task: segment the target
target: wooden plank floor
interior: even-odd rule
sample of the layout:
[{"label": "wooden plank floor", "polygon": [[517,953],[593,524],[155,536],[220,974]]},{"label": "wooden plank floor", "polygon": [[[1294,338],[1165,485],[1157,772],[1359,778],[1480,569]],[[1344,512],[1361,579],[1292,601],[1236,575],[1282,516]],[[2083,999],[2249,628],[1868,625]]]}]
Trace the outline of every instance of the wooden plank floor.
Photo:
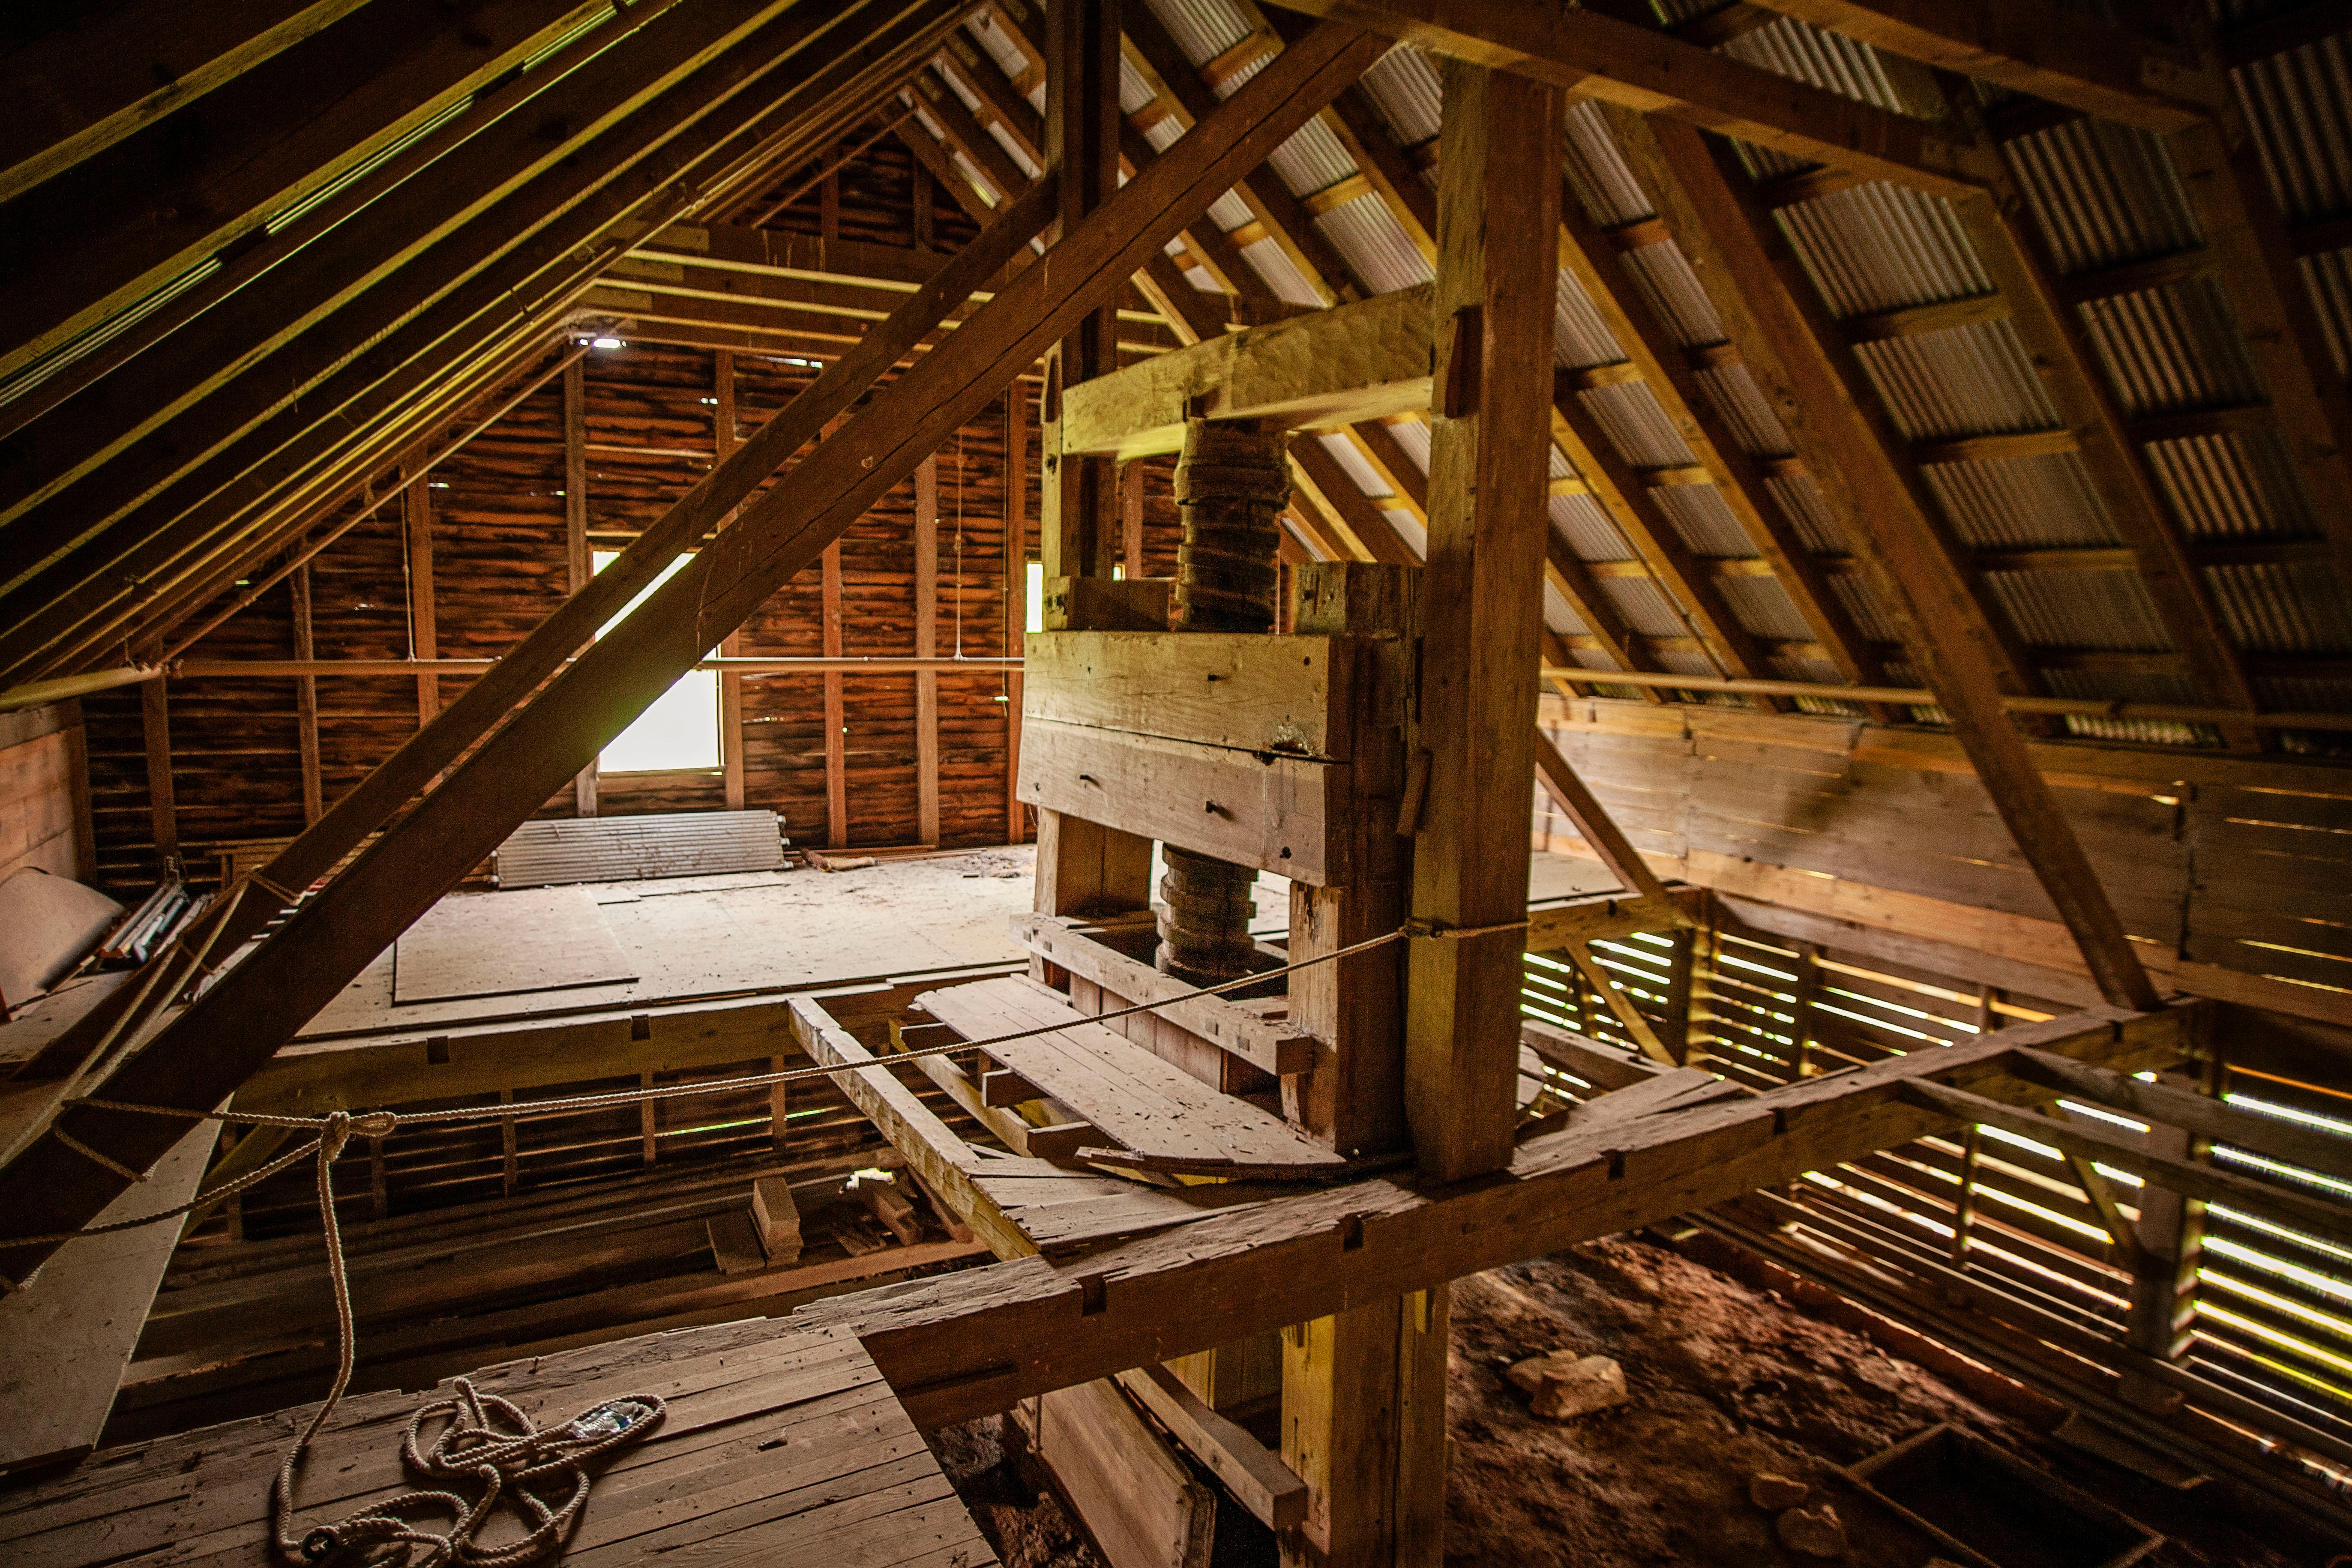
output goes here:
[{"label": "wooden plank floor", "polygon": [[1200,1081],[1101,1024],[1089,1021],[1045,987],[1015,976],[924,993],[917,1002],[967,1039],[978,1040],[1038,1027],[1067,1025],[1049,1035],[986,1048],[987,1053],[1084,1118],[1114,1143],[1141,1154],[1254,1163],[1341,1165],[1341,1156],[1311,1142],[1277,1119]]},{"label": "wooden plank floor", "polygon": [[[568,1419],[613,1396],[652,1394],[668,1402],[667,1419],[646,1442],[621,1450],[601,1472],[562,1562],[569,1568],[599,1568],[679,1553],[700,1568],[791,1563],[837,1568],[982,1568],[997,1561],[881,1375],[853,1337],[789,1333],[772,1322],[661,1334],[504,1364],[473,1375],[478,1388],[512,1399],[543,1425]],[[105,1453],[47,1484],[0,1494],[0,1557],[18,1568],[82,1568],[94,1563],[268,1564],[268,1491],[285,1447],[311,1414],[307,1407]],[[297,1533],[408,1489],[399,1455],[401,1435],[419,1397],[386,1393],[347,1399],[316,1443],[299,1480]],[[520,1533],[510,1514],[485,1533],[486,1547]]]}]

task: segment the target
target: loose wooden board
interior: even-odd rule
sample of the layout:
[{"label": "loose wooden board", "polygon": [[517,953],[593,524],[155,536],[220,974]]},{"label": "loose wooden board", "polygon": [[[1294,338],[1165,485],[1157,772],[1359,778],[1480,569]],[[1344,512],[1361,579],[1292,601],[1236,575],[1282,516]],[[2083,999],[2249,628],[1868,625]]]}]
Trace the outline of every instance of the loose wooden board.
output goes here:
[{"label": "loose wooden board", "polygon": [[1088,1121],[1108,1139],[1140,1153],[1265,1164],[1339,1166],[1344,1160],[1245,1102],[1218,1091],[1076,1011],[1050,989],[1016,977],[924,993],[917,1001],[967,1039],[978,1040],[1044,1026],[1064,1025],[1052,1034],[986,1048],[986,1052]]},{"label": "loose wooden board", "polygon": [[639,977],[601,916],[593,894],[576,886],[523,906],[495,894],[446,899],[432,908],[394,943],[393,999],[394,1006],[631,983]]},{"label": "loose wooden board", "polygon": [[104,894],[66,877],[26,865],[0,881],[0,1007],[19,1008],[58,980],[107,931],[124,906]]},{"label": "loose wooden board", "polygon": [[[180,1232],[177,1219],[67,1243],[23,1288],[0,1301],[0,1471],[79,1457],[96,1447]],[[157,1166],[146,1182],[132,1186],[97,1218],[101,1225],[172,1208],[194,1196],[219,1133],[215,1125],[195,1126]]]}]

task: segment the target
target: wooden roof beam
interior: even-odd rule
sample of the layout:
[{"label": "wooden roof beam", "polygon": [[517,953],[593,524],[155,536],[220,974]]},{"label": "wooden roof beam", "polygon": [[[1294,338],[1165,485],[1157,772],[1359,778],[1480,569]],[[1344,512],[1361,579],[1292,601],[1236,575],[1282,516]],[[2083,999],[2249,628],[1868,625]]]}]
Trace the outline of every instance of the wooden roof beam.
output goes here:
[{"label": "wooden roof beam", "polygon": [[1947,196],[1963,195],[2000,178],[2000,164],[1971,141],[1954,139],[1937,127],[1798,83],[1656,30],[1584,8],[1519,0],[1276,0],[1290,10],[1339,17],[1436,53],[1534,76],[1586,96],[1640,112],[1654,112],[1872,179],[1886,179]]},{"label": "wooden roof beam", "polygon": [[2158,998],[2090,862],[2000,702],[2004,682],[2016,680],[1973,596],[1973,575],[1957,566],[1915,471],[1909,469],[1859,364],[1841,343],[1815,287],[1726,147],[1709,148],[1696,131],[1670,120],[1627,124],[1618,126],[1634,167],[1738,340],[1763,389],[1843,517],[1880,598],[1905,626],[1906,643],[2025,858],[2076,941],[2090,973],[2116,1005],[2146,1010]]},{"label": "wooden roof beam", "polygon": [[2109,24],[2035,0],[1974,0],[1961,6],[1942,0],[1756,0],[1762,7],[1851,37],[1894,54],[2158,133],[2181,130],[2223,112],[2229,104],[2229,84],[2193,50],[2157,41],[2128,26]]}]

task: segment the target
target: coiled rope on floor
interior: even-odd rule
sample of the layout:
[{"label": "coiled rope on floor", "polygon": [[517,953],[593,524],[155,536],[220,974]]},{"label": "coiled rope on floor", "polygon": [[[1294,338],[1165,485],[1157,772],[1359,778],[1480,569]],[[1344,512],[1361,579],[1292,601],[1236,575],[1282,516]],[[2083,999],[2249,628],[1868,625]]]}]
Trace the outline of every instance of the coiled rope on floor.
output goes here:
[{"label": "coiled rope on floor", "polygon": [[[338,1367],[328,1395],[283,1459],[272,1492],[272,1547],[281,1560],[299,1568],[400,1562],[412,1545],[428,1549],[414,1568],[520,1568],[559,1552],[590,1491],[586,1463],[649,1434],[666,1413],[662,1401],[651,1396],[621,1396],[555,1427],[540,1428],[514,1404],[455,1378],[448,1396],[420,1406],[404,1437],[403,1462],[427,1479],[478,1479],[482,1494],[470,1502],[453,1491],[418,1489],[296,1537],[292,1532],[296,1477],[312,1440],[336,1410],[356,1366],[356,1327],[333,1186],[332,1166],[354,1134],[381,1141],[404,1125],[587,1113],[604,1109],[837,1075],[1055,1034],[1075,1026],[1055,1024],[837,1063],[719,1080],[507,1104],[404,1113],[337,1110],[309,1117],[152,1105],[81,1095],[62,1104],[206,1123],[315,1131],[315,1137],[255,1170],[175,1207],[131,1219],[43,1235],[0,1238],[0,1249],[67,1241],[160,1223],[242,1193],[307,1158],[315,1158],[319,1203],[337,1322]],[[1523,920],[1472,927],[1416,921],[1334,951],[1150,1001],[1081,1018],[1096,1024],[1262,983],[1414,937],[1461,939],[1526,929]],[[473,1539],[501,1498],[510,1495],[531,1523],[520,1542],[486,1549]],[[140,1183],[148,1177],[52,1126],[52,1135],[86,1157]],[[449,1510],[457,1518],[447,1531],[429,1531],[403,1515],[427,1507]],[[570,1499],[550,1505],[530,1485],[560,1473],[572,1479]],[[423,1425],[444,1415],[451,1423],[428,1448],[418,1447]],[[0,1297],[23,1287],[0,1274]]]}]

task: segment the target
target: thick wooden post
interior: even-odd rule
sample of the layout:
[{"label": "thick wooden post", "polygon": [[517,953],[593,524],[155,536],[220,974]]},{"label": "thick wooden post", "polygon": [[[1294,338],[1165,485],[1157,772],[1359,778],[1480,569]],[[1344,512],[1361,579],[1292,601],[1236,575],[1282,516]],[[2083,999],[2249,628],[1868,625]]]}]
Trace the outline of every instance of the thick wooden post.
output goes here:
[{"label": "thick wooden post", "polygon": [[[404,497],[411,636],[411,657],[424,662],[437,659],[437,617],[435,599],[430,485],[413,460]],[[438,674],[422,674],[415,676],[419,728],[429,724],[440,710]]]},{"label": "thick wooden post", "polygon": [[[585,445],[584,365],[577,358],[565,367],[562,378],[566,533],[569,592],[578,594],[594,574],[587,536],[587,469]],[[593,758],[574,779],[575,811],[581,818],[597,815],[597,765]]]},{"label": "thick wooden post", "polygon": [[[304,674],[296,678],[297,717],[305,826],[315,823],[324,811],[316,677]],[[310,569],[307,563],[296,568],[288,577],[291,600],[294,657],[306,661],[315,658]]]},{"label": "thick wooden post", "polygon": [[1519,978],[1528,882],[1528,840],[1548,517],[1546,487],[1551,371],[1553,291],[1528,283],[1549,278],[1557,267],[1559,90],[1546,84],[1446,60],[1439,198],[1438,345],[1432,424],[1428,562],[1423,580],[1420,747],[1430,757],[1427,800],[1414,850],[1413,914],[1441,930],[1505,926],[1486,936],[1428,936],[1410,943],[1405,1101],[1422,1172],[1449,1181],[1502,1168],[1513,1152]]},{"label": "thick wooden post", "polygon": [[1434,1568],[1443,1559],[1445,1368],[1451,1292],[1443,1287],[1374,1303],[1285,1330],[1282,1458],[1308,1486],[1308,1514],[1303,1525],[1279,1538],[1286,1568],[1330,1568],[1358,1564]]},{"label": "thick wooden post", "polygon": [[[915,653],[919,658],[931,658],[937,653],[938,487],[936,456],[920,463],[915,473],[914,553]],[[939,674],[924,670],[916,674],[916,748],[918,780],[918,841],[935,846],[940,840]]]},{"label": "thick wooden post", "polygon": [[[719,677],[719,736],[725,809],[739,811],[746,808],[742,711],[742,675],[729,671]],[[714,352],[714,464],[724,464],[739,445],[733,354],[722,349]],[[721,656],[738,656],[743,652],[740,630],[721,641]]]}]

